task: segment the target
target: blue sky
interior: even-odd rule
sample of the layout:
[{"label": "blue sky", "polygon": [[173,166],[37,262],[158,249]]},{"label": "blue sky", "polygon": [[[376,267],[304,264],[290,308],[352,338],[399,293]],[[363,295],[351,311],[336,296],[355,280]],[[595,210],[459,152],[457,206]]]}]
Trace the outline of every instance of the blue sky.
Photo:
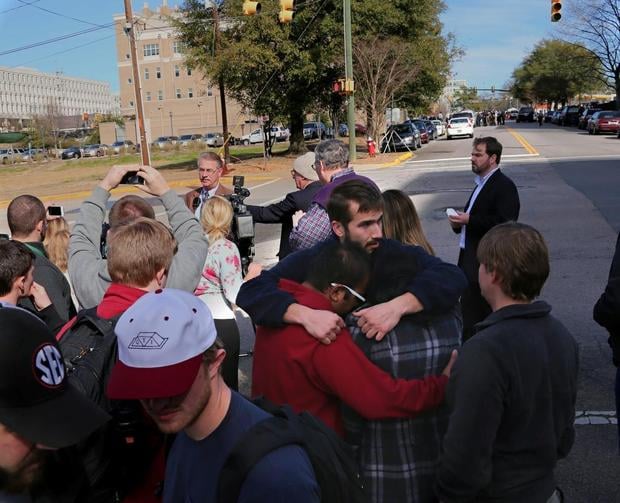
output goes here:
[{"label": "blue sky", "polygon": [[[459,45],[466,50],[466,56],[454,66],[455,77],[466,80],[472,85],[482,88],[493,86],[500,87],[508,80],[513,69],[540,39],[553,35],[553,27],[549,20],[550,1],[544,0],[445,0],[448,8],[442,17],[446,30],[455,34]],[[123,12],[123,0],[0,0],[0,29],[1,37],[0,52],[2,52],[111,23],[113,14]],[[54,43],[0,56],[0,66],[25,66],[47,72],[63,71],[66,75],[108,81],[115,93],[118,89],[114,34],[112,28],[103,28],[95,31]],[[133,1],[133,10],[142,10],[144,1]],[[161,4],[161,0],[149,0],[149,6],[153,8]],[[168,0],[171,6],[181,3],[176,0]],[[40,9],[47,9],[62,15],[46,12]]]}]

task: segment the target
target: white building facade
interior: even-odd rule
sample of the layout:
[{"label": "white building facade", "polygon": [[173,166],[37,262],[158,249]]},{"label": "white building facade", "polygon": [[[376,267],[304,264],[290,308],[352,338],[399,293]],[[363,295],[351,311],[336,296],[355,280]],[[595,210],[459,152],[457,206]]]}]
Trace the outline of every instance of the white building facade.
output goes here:
[{"label": "white building facade", "polygon": [[0,119],[14,119],[21,120],[52,113],[58,116],[76,116],[85,113],[93,114],[98,113],[105,114],[112,113],[118,107],[111,92],[110,84],[106,82],[70,77],[66,76],[60,73],[52,74],[40,72],[32,69],[0,67]]}]

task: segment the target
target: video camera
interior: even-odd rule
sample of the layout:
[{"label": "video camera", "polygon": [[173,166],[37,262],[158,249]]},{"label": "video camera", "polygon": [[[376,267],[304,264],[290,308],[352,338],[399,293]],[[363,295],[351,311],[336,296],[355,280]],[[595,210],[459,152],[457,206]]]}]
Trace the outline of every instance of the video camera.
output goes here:
[{"label": "video camera", "polygon": [[244,203],[244,201],[250,194],[250,190],[244,187],[244,176],[233,176],[233,194],[229,195],[229,200],[232,206],[234,215],[231,229],[232,239],[238,247],[240,254],[243,274],[245,275],[255,253],[254,240],[255,235],[253,218],[251,214]]}]

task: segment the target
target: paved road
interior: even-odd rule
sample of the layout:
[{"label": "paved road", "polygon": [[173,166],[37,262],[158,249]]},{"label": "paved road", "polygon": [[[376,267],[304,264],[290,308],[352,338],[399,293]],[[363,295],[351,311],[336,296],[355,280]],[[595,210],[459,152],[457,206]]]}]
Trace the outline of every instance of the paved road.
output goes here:
[{"label": "paved road", "polygon": [[[615,417],[608,412],[614,410],[612,387],[614,371],[611,365],[605,332],[591,320],[591,309],[605,284],[617,232],[620,228],[620,141],[610,136],[591,136],[569,129],[548,125],[508,123],[507,127],[476,128],[476,135],[494,135],[505,145],[501,167],[518,185],[522,203],[521,221],[532,224],[543,232],[551,251],[551,275],[542,295],[554,308],[555,315],[563,321],[579,342],[581,363],[577,409],[579,413],[576,444],[568,459],[559,464],[558,479],[570,502],[597,503],[620,503],[620,459],[617,448]],[[407,191],[415,203],[430,241],[443,259],[456,262],[458,242],[446,223],[445,208],[463,206],[474,184],[468,160],[472,142],[468,138],[448,141],[441,139],[416,152],[416,157],[397,168],[359,168],[377,182],[382,189],[397,188]],[[249,185],[252,195],[248,202],[263,204],[276,200],[295,188],[289,177],[254,180]],[[257,224],[257,261],[268,264],[275,262],[280,226]],[[69,219],[75,218],[79,201],[66,201]],[[253,340],[246,329],[242,342],[242,349],[251,349]],[[241,366],[247,375],[251,375],[251,358],[245,358]],[[3,211],[0,220],[0,233],[7,227]],[[161,215],[161,205],[155,209]]]}]

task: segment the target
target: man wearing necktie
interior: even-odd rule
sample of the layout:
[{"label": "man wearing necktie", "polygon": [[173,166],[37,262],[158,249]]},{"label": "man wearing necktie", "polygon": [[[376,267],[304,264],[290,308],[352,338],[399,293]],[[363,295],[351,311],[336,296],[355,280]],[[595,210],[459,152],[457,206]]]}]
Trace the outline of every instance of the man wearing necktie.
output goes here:
[{"label": "man wearing necktie", "polygon": [[201,186],[185,194],[184,198],[186,206],[195,213],[196,218],[200,221],[200,216],[203,204],[207,199],[215,195],[226,196],[232,194],[232,190],[224,185],[220,184],[220,178],[223,172],[223,161],[215,152],[202,152],[197,159],[198,173]]},{"label": "man wearing necktie", "polygon": [[501,223],[509,221],[517,221],[520,209],[520,202],[517,189],[513,181],[501,172],[499,166],[503,146],[493,137],[481,137],[474,140],[471,158],[471,164],[476,186],[465,207],[464,211],[448,217],[453,231],[460,235],[458,264],[467,277],[469,285],[461,298],[461,305],[463,316],[463,341],[469,339],[474,333],[473,327],[491,313],[491,309],[481,294],[478,279],[479,262],[476,255],[479,242],[490,229]]}]

